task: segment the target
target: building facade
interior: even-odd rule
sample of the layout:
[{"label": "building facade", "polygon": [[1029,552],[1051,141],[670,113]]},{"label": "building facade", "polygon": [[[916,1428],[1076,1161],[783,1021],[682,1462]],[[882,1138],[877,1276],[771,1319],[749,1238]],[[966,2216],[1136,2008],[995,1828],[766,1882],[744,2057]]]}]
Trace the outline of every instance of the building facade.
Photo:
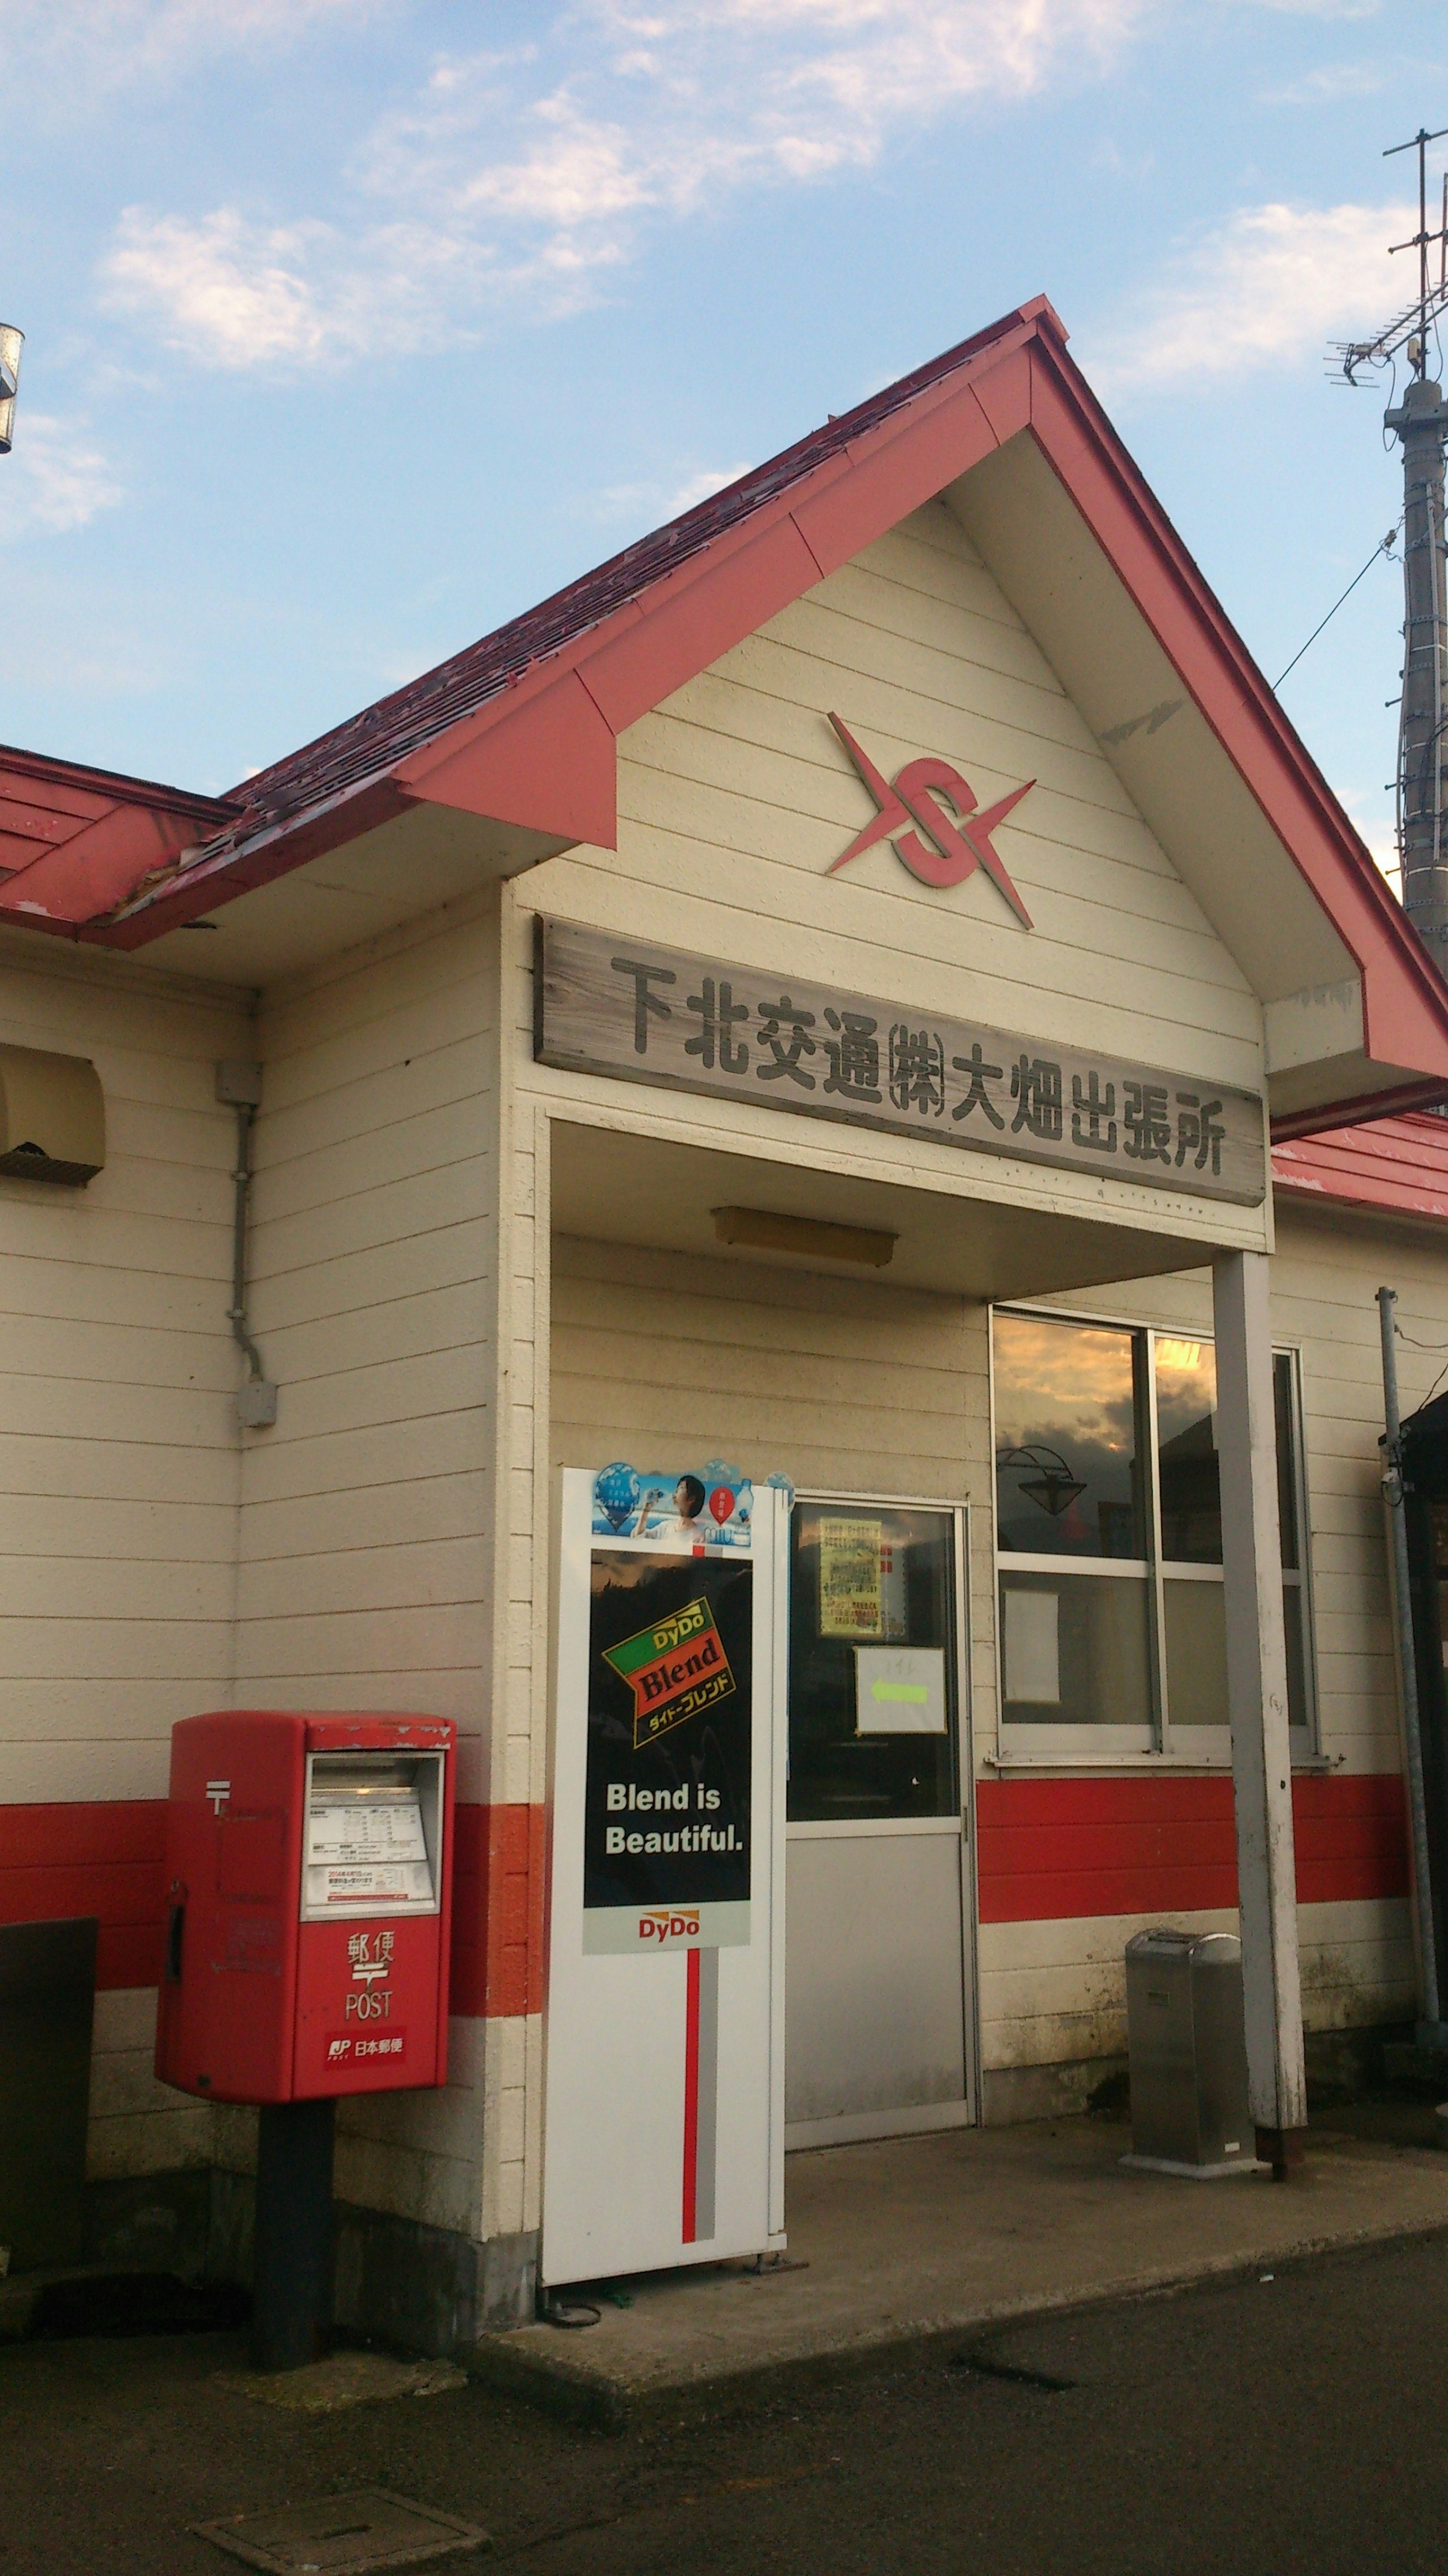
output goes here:
[{"label": "building facade", "polygon": [[[1151,1921],[1244,1926],[1258,2122],[1300,2126],[1302,2043],[1412,2018],[1414,1970],[1380,1486],[1377,1285],[1398,1289],[1406,1402],[1425,1395],[1448,1337],[1448,1156],[1427,1106],[1448,1095],[1448,993],[1079,376],[1047,306],[1027,307],[226,801],[7,755],[0,836],[0,1047],[92,1063],[105,1100],[105,1161],[84,1189],[0,1171],[0,1269],[9,1324],[0,1919],[101,1919],[92,2163],[100,2236],[205,2204],[215,2260],[243,2229],[250,2115],[167,2094],[149,2072],[164,1900],[160,1847],[170,1725],[212,1706],[408,1709],[457,1719],[461,1738],[449,2084],[347,2106],[339,2135],[343,2309],[441,2344],[529,2312],[541,2203],[555,1501],[560,1468],[723,1460],[793,1487],[786,2143],[795,2145],[1080,2107],[1123,2055],[1123,1943]],[[850,1625],[943,1657],[942,1725],[864,1741],[840,1682]],[[232,1262],[239,1116],[216,1067],[258,1067],[243,1302],[258,1364],[238,1352]],[[238,1417],[253,1377],[279,1389],[274,1420]]]}]

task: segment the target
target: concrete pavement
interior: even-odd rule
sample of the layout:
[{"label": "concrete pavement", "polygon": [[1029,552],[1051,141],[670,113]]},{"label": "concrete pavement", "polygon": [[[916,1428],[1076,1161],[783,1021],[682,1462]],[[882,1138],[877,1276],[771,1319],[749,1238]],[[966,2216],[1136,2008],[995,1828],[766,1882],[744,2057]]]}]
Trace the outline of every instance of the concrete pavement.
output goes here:
[{"label": "concrete pavement", "polygon": [[1018,2128],[952,2132],[795,2155],[788,2160],[786,2210],[791,2268],[757,2274],[740,2264],[701,2267],[617,2284],[628,2304],[602,2303],[599,2325],[572,2333],[541,2323],[481,2343],[468,2365],[480,2378],[614,2429],[653,2416],[715,2410],[848,2373],[890,2352],[1040,2313],[1268,2267],[1302,2254],[1448,2229],[1448,2153],[1314,2131],[1303,2172],[1283,2186],[1258,2173],[1211,2184],[1122,2170],[1127,2128],[1091,2117]]},{"label": "concrete pavement", "polygon": [[258,2404],[240,2390],[245,2343],[225,2334],[28,2342],[0,2348],[5,2508],[0,2534],[3,2576],[236,2576],[200,2526],[383,2489],[484,2528],[491,2550],[447,2562],[468,2576],[1008,2576],[1386,2576],[1440,2576],[1448,2511],[1447,2233],[1287,2263],[1176,2295],[1104,2303],[995,2328],[977,2344],[882,2355],[877,2369],[754,2410],[681,2425],[670,2403],[616,2438],[507,2402],[475,2383],[325,2411]]}]

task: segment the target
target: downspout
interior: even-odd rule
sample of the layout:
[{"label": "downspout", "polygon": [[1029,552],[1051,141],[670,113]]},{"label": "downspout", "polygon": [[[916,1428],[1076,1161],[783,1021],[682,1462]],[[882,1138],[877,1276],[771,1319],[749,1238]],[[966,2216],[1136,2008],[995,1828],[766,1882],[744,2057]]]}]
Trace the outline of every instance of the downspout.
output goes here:
[{"label": "downspout", "polygon": [[1441,2046],[1447,2037],[1440,2019],[1440,2003],[1409,1572],[1394,1323],[1395,1290],[1383,1286],[1376,1293],[1380,1316],[1386,1433],[1383,1488],[1390,1537],[1392,1589],[1396,1621],[1413,1870],[1413,1884],[1421,1990],[1422,2014],[1417,2035],[1420,2045]]},{"label": "downspout", "polygon": [[262,1070],[258,1063],[229,1059],[216,1066],[216,1094],[219,1101],[235,1107],[237,1115],[237,1151],[234,1175],[232,1303],[228,1311],[234,1339],[247,1360],[248,1374],[237,1394],[238,1418],[243,1428],[270,1427],[277,1419],[278,1387],[267,1378],[259,1352],[250,1332],[247,1309],[247,1215],[250,1177],[250,1142],[253,1119],[260,1102]]}]

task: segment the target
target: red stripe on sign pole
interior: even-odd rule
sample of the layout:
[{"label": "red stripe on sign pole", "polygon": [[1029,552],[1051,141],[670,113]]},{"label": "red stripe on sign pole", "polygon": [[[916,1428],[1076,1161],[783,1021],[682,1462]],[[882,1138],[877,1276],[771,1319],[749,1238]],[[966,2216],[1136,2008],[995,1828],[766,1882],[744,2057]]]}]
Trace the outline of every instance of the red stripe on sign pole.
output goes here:
[{"label": "red stripe on sign pole", "polygon": [[685,2079],[684,2092],[682,2220],[682,2240],[686,2245],[696,2242],[700,2031],[700,1951],[691,1948],[686,1955]]}]

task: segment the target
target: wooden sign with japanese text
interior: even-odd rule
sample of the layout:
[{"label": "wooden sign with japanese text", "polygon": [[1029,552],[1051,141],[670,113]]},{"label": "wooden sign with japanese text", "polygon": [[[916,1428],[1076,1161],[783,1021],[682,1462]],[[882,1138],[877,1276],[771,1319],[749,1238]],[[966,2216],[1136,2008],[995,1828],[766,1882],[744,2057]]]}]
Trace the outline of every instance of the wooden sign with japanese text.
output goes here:
[{"label": "wooden sign with japanese text", "polygon": [[1246,1205],[1260,1205],[1267,1187],[1263,1111],[1258,1096],[1153,1066],[1075,1048],[639,940],[540,918],[537,923],[534,1053],[549,1066],[757,1103],[963,1148]]}]

